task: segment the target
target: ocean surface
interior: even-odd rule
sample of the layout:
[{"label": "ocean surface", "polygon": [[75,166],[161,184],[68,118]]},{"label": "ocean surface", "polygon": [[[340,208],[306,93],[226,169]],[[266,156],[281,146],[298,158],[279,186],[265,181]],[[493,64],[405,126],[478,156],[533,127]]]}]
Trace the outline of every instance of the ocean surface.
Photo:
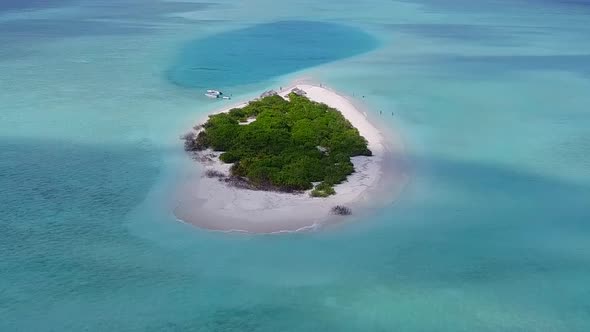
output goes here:
[{"label": "ocean surface", "polygon": [[[4,0],[0,2],[0,331],[576,331],[590,332],[590,1],[530,0],[275,1],[49,0]],[[203,97],[203,88],[219,88],[240,101],[299,77],[312,78],[360,99],[375,122],[402,135],[412,168],[411,181],[395,204],[375,210],[370,216],[319,232],[275,235],[251,235],[208,232],[176,221],[172,213],[175,187],[196,172],[177,138],[205,114],[228,104]]]}]

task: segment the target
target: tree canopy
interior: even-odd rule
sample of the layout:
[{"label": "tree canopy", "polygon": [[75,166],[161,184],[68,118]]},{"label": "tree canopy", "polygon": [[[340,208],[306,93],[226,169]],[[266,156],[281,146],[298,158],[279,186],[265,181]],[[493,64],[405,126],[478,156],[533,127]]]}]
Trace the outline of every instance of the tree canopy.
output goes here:
[{"label": "tree canopy", "polygon": [[[291,93],[288,100],[276,95],[250,102],[246,107],[233,109],[226,113],[211,115],[197,136],[191,136],[188,146],[194,150],[212,149],[216,151],[223,151],[219,158],[226,163],[232,163],[231,175],[244,178],[254,187],[265,190],[294,191],[313,189],[312,195],[324,197],[335,193],[333,186],[345,180],[354,170],[350,157],[362,155],[371,156],[366,139],[335,109],[323,104],[312,101],[305,97]],[[243,124],[249,119],[254,119],[253,123]],[[319,182],[315,189],[313,182]]]}]

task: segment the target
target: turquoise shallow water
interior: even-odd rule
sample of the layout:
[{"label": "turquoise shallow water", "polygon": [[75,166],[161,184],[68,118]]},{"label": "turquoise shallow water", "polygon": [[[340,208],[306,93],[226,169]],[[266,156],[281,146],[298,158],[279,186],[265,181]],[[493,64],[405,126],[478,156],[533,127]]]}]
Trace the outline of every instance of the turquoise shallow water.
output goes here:
[{"label": "turquoise shallow water", "polygon": [[[0,331],[419,331],[590,331],[590,131],[590,78],[589,3],[582,1],[377,1],[373,3],[297,1],[279,5],[265,1],[210,3],[88,0],[84,1],[11,1],[0,6]],[[362,102],[380,124],[402,133],[412,166],[412,180],[396,204],[374,211],[371,217],[318,233],[275,236],[254,236],[211,233],[176,222],[169,203],[175,184],[191,174],[191,164],[182,151],[177,136],[203,115],[224,105],[203,97],[194,75],[171,81],[171,68],[192,68],[194,59],[186,50],[202,56],[196,63],[218,60],[237,71],[224,77],[207,76],[239,99],[287,82],[291,78],[311,76],[347,94],[366,95]],[[249,31],[276,39],[279,24],[296,21],[305,30],[334,32],[309,39],[311,44],[331,46],[317,57],[289,59],[283,47],[269,47],[264,57],[236,57],[227,41]],[[289,65],[260,66],[268,60],[284,57]],[[379,118],[378,108],[396,115]],[[255,63],[245,71],[240,61]]]}]

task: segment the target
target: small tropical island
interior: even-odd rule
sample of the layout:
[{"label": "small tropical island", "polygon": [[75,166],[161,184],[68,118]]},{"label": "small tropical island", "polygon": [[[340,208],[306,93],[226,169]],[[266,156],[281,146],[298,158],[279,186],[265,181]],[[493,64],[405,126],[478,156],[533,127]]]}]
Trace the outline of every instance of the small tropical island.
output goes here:
[{"label": "small tropical island", "polygon": [[389,160],[390,148],[379,130],[368,121],[366,112],[359,111],[351,99],[323,86],[299,83],[278,91],[269,90],[254,100],[222,110],[208,116],[183,137],[185,148],[201,166],[199,171],[185,181],[179,191],[178,206],[173,211],[179,220],[207,229],[259,233],[289,232],[313,229],[340,220],[344,216],[357,213],[359,208],[370,205],[375,198],[383,195],[376,188],[393,192],[397,190],[386,182],[391,176],[383,177],[383,164]]},{"label": "small tropical island", "polygon": [[[340,184],[355,171],[351,157],[373,155],[367,145],[367,141],[339,111],[323,103],[316,102],[307,98],[304,91],[298,89],[289,93],[285,99],[273,91],[241,108],[233,108],[228,112],[211,115],[206,123],[196,128],[199,133],[191,132],[184,136],[186,150],[196,152],[210,149],[221,153],[218,158],[223,162],[231,165],[228,183],[251,189],[293,193],[313,189],[310,194],[314,197],[325,197],[335,194],[334,185]],[[210,172],[209,176],[224,176]]]}]

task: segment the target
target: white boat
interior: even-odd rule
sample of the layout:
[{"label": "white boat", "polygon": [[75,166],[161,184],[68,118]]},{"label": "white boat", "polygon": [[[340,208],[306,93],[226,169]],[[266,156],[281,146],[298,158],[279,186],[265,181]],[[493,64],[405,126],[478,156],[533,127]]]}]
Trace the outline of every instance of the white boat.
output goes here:
[{"label": "white boat", "polygon": [[209,90],[206,91],[205,95],[210,98],[222,98],[223,93],[221,91],[209,89]]},{"label": "white boat", "polygon": [[224,96],[222,92],[217,90],[211,90],[211,89],[206,91],[205,96],[209,97],[210,98],[217,98],[230,99],[232,98],[228,96]]}]

